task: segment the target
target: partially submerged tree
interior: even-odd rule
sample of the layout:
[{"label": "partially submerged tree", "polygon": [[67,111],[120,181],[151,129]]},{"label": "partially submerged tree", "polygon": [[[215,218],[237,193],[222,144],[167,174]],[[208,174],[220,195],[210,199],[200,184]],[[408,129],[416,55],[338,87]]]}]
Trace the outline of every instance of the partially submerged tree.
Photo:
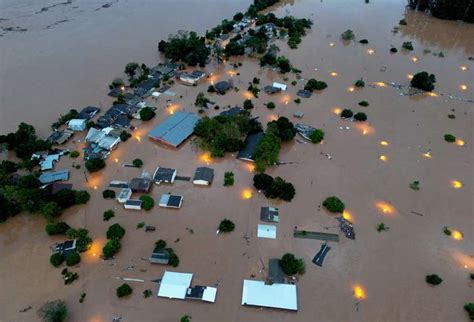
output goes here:
[{"label": "partially submerged tree", "polygon": [[353,31],[349,29],[345,31],[341,34],[341,38],[346,41],[350,41],[355,39],[355,35]]},{"label": "partially submerged tree", "polygon": [[132,294],[133,290],[127,283],[125,283],[123,284],[117,288],[116,293],[117,297],[119,298],[127,296],[131,294]]},{"label": "partially submerged tree", "polygon": [[316,129],[311,133],[309,137],[312,143],[317,144],[323,141],[325,133],[320,129]]},{"label": "partially submerged tree", "polygon": [[43,322],[62,322],[66,320],[68,313],[67,307],[65,301],[59,300],[54,300],[56,301],[47,302],[40,307],[38,311],[39,316]]},{"label": "partially submerged tree", "polygon": [[87,170],[92,173],[92,172],[96,172],[104,168],[106,164],[104,160],[100,158],[94,157],[96,158],[92,158],[86,161],[85,165]]},{"label": "partially submerged tree", "polygon": [[140,108],[139,115],[141,120],[144,121],[148,121],[155,117],[156,113],[149,107],[145,107],[141,109]]},{"label": "partially submerged tree", "polygon": [[426,282],[429,284],[433,285],[437,285],[441,284],[443,280],[438,275],[434,274],[430,275],[427,275],[426,278]]},{"label": "partially submerged tree", "polygon": [[333,213],[343,213],[345,206],[343,202],[338,198],[334,196],[332,196],[327,198],[326,198],[323,203],[323,206],[329,211]]},{"label": "partially submerged tree", "polygon": [[154,206],[155,203],[153,198],[147,195],[143,195],[139,198],[142,202],[142,206],[144,210],[151,210]]},{"label": "partially submerged tree", "polygon": [[305,270],[305,265],[303,260],[301,259],[297,259],[294,255],[290,253],[287,253],[282,256],[280,263],[282,269],[285,274],[290,276],[293,275],[300,274],[304,274]]},{"label": "partially submerged tree", "polygon": [[125,230],[120,224],[116,223],[115,223],[108,228],[106,235],[108,239],[115,239],[120,240],[125,234]]},{"label": "partially submerged tree", "polygon": [[230,232],[234,230],[235,229],[235,225],[232,221],[228,219],[225,219],[221,221],[218,227],[218,230],[224,232]]},{"label": "partially submerged tree", "polygon": [[424,91],[432,91],[434,88],[434,83],[436,83],[436,78],[434,74],[430,74],[424,71],[418,73],[414,75],[411,81],[411,86],[415,88],[420,89]]}]

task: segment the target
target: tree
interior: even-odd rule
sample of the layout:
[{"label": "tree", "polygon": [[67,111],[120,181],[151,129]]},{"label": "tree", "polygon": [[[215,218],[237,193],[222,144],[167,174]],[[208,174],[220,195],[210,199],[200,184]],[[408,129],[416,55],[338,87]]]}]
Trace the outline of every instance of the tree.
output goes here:
[{"label": "tree", "polygon": [[142,160],[137,158],[138,159],[134,159],[132,162],[132,165],[137,168],[141,168],[143,166],[143,162]]},{"label": "tree", "polygon": [[102,192],[102,194],[104,199],[114,199],[116,196],[116,192],[112,190],[108,189],[107,189]]},{"label": "tree", "polygon": [[206,108],[207,108],[207,104],[210,102],[208,98],[207,98],[203,92],[199,92],[195,100],[195,106],[201,108],[201,109]]},{"label": "tree", "polygon": [[341,34],[341,38],[346,41],[350,41],[354,39],[355,39],[355,35],[353,31],[349,29],[347,30]]},{"label": "tree", "polygon": [[354,85],[359,88],[365,87],[365,83],[362,78],[358,80],[357,80]]},{"label": "tree", "polygon": [[133,79],[136,73],[136,70],[140,67],[138,63],[134,62],[131,62],[127,64],[124,71],[131,79]]},{"label": "tree", "polygon": [[73,266],[79,263],[81,259],[80,254],[74,251],[69,253],[68,253],[65,258],[67,267],[68,266]]},{"label": "tree", "polygon": [[60,222],[56,223],[49,223],[45,226],[45,230],[48,235],[50,236],[52,235],[65,234],[66,232],[70,227],[67,223],[63,222]]},{"label": "tree", "polygon": [[123,130],[120,134],[120,140],[124,142],[128,140],[132,135],[128,132],[124,130],[124,132]]},{"label": "tree", "polygon": [[215,93],[216,91],[216,87],[215,89],[214,85],[209,85],[208,88],[207,92],[211,93]]},{"label": "tree", "polygon": [[155,203],[153,198],[149,196],[145,195],[143,195],[139,198],[142,202],[142,208],[148,211],[149,210],[151,210],[154,206]]},{"label": "tree", "polygon": [[148,121],[155,117],[156,113],[149,107],[145,107],[141,109],[140,109],[139,113],[141,121]]},{"label": "tree", "polygon": [[367,119],[367,115],[363,112],[359,112],[354,115],[354,119],[357,121],[366,121]]},{"label": "tree", "polygon": [[259,173],[255,175],[254,174],[253,181],[254,187],[258,190],[262,190],[264,191],[268,189],[273,183],[274,180],[273,177],[267,174],[263,173]]},{"label": "tree", "polygon": [[126,232],[125,230],[120,224],[116,223],[115,223],[108,228],[106,235],[108,239],[115,239],[119,240],[124,236]]},{"label": "tree", "polygon": [[56,301],[47,302],[40,307],[38,311],[39,316],[43,322],[62,322],[66,320],[68,313],[67,307],[65,302],[61,300],[54,300]]},{"label": "tree", "polygon": [[75,204],[77,205],[82,204],[86,204],[90,199],[90,195],[87,191],[83,190],[81,191],[75,191]]},{"label": "tree", "polygon": [[305,270],[305,265],[303,260],[301,259],[297,259],[294,255],[290,253],[287,253],[282,256],[280,263],[282,269],[285,274],[290,276],[293,275],[300,274],[304,274]]},{"label": "tree", "polygon": [[451,143],[456,141],[456,137],[454,135],[450,134],[446,134],[445,133],[444,138],[446,142],[450,142]]},{"label": "tree", "polygon": [[432,285],[437,285],[441,284],[443,280],[438,275],[434,274],[430,275],[427,275],[425,279],[426,279],[426,282]]},{"label": "tree", "polygon": [[267,129],[262,139],[257,146],[254,153],[254,158],[256,166],[256,170],[260,172],[264,172],[267,167],[276,164],[278,158],[281,142],[279,135],[279,131],[277,126],[274,122],[269,122],[267,128]]},{"label": "tree", "polygon": [[162,249],[166,247],[167,245],[166,241],[165,241],[161,239],[156,242],[155,243],[155,247],[158,248]]},{"label": "tree", "polygon": [[317,144],[321,142],[324,138],[325,132],[320,129],[316,129],[311,133],[309,137],[312,143]]},{"label": "tree", "polygon": [[125,283],[123,284],[117,288],[116,293],[117,297],[119,298],[127,296],[131,294],[132,294],[133,290],[127,283]]},{"label": "tree", "polygon": [[413,44],[412,46],[412,42],[408,41],[407,42],[403,42],[402,47],[404,49],[405,49],[409,51],[413,51],[414,49]]},{"label": "tree", "polygon": [[245,54],[245,46],[242,45],[236,41],[232,40],[228,42],[223,51],[223,53],[227,56],[241,56]]},{"label": "tree", "polygon": [[428,73],[424,71],[418,73],[414,75],[411,81],[411,86],[418,89],[425,91],[432,91],[434,88],[434,83],[436,83],[436,78],[434,74],[428,74]]},{"label": "tree", "polygon": [[282,142],[286,142],[292,140],[296,134],[296,130],[293,124],[288,118],[284,117],[280,117],[275,121],[270,122],[274,124],[277,126],[278,131],[278,135]]},{"label": "tree", "polygon": [[88,230],[86,229],[81,228],[77,230],[75,229],[71,228],[66,231],[66,236],[71,239],[76,239],[76,250],[81,253],[87,251],[90,247],[92,243],[92,239],[88,236]]},{"label": "tree", "polygon": [[96,157],[97,158],[92,158],[86,161],[85,164],[86,169],[91,173],[96,172],[104,168],[105,166],[106,165],[104,160]]},{"label": "tree", "polygon": [[73,151],[70,153],[70,157],[74,159],[80,156],[80,152],[78,151]]},{"label": "tree", "polygon": [[177,35],[170,35],[167,42],[160,41],[158,48],[165,56],[166,58],[177,61],[182,61],[191,66],[195,66],[199,64],[199,66],[204,67],[208,59],[211,50],[205,45],[204,38],[200,38],[195,32],[184,32]]},{"label": "tree", "polygon": [[180,322],[191,322],[191,316],[187,315],[185,315],[180,318]]},{"label": "tree", "polygon": [[63,263],[64,259],[64,256],[62,254],[58,253],[55,253],[50,256],[50,262],[54,267],[58,267],[59,266]]},{"label": "tree", "polygon": [[340,113],[341,118],[350,118],[354,115],[353,114],[352,110],[348,109],[344,109],[341,113],[341,115]]},{"label": "tree", "polygon": [[284,57],[285,56],[281,56],[276,59],[276,65],[280,70],[281,73],[287,73],[291,71],[291,65],[288,58]]},{"label": "tree", "polygon": [[40,210],[41,214],[45,216],[48,220],[51,220],[60,216],[62,212],[62,208],[55,202],[47,202],[42,206]]},{"label": "tree", "polygon": [[179,257],[173,252],[172,251],[169,255],[168,264],[172,266],[172,267],[176,267],[178,266],[180,261],[179,262]]},{"label": "tree", "polygon": [[115,217],[115,214],[113,210],[111,209],[107,210],[103,213],[103,219],[104,221],[108,221],[112,218]]},{"label": "tree", "polygon": [[249,99],[246,99],[243,104],[243,106],[245,110],[249,110],[254,108],[253,102]]},{"label": "tree", "polygon": [[66,189],[62,189],[54,195],[54,200],[62,209],[66,209],[76,204],[75,193],[75,191],[73,190]]},{"label": "tree", "polygon": [[465,308],[466,312],[468,312],[470,319],[474,321],[474,303],[472,302],[470,303],[468,303],[464,305],[464,310]]},{"label": "tree", "polygon": [[239,12],[237,13],[233,16],[233,20],[237,22],[241,21],[242,20],[244,16],[243,13]]},{"label": "tree", "polygon": [[312,78],[310,79],[309,79],[303,89],[313,92],[313,90],[322,90],[326,88],[327,88],[327,84],[325,82],[316,80],[317,79]]},{"label": "tree", "polygon": [[228,219],[225,219],[221,221],[218,227],[218,230],[224,232],[230,232],[234,230],[235,229],[235,225],[232,221]]},{"label": "tree", "polygon": [[360,106],[367,107],[369,106],[369,103],[366,101],[361,101],[357,104]]},{"label": "tree", "polygon": [[334,196],[330,197],[329,197],[324,200],[323,205],[327,210],[333,213],[343,213],[345,206],[343,202],[338,198]]},{"label": "tree", "polygon": [[232,186],[234,183],[234,173],[230,171],[226,171],[224,175],[224,186]]},{"label": "tree", "polygon": [[113,240],[108,240],[104,247],[103,248],[103,255],[105,259],[107,259],[111,258],[120,250],[121,246],[120,241],[117,239],[111,239]]},{"label": "tree", "polygon": [[266,105],[267,108],[270,109],[274,109],[276,106],[274,102],[268,102]]}]

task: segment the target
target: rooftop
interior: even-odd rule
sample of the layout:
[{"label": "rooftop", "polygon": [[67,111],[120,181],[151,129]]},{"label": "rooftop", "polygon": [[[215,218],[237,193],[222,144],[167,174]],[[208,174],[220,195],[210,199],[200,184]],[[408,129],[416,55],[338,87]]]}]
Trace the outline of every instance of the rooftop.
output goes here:
[{"label": "rooftop", "polygon": [[241,304],[244,305],[250,305],[254,306],[276,308],[298,311],[297,298],[297,292],[296,285],[290,284],[283,284],[275,283],[271,285],[267,285],[262,281],[244,280],[243,285],[242,299]]},{"label": "rooftop", "polygon": [[165,271],[160,284],[158,291],[158,297],[163,297],[170,298],[185,299],[187,291],[190,285],[192,280],[193,274],[188,273],[184,273]]},{"label": "rooftop", "polygon": [[147,178],[134,178],[130,181],[129,185],[130,189],[134,192],[149,192],[149,191],[151,188],[152,184],[152,180]]},{"label": "rooftop", "polygon": [[249,161],[253,161],[253,157],[255,150],[257,146],[263,138],[264,134],[263,132],[259,132],[257,133],[249,134],[246,138],[244,143],[245,145],[243,149],[238,152],[237,158],[243,160]]},{"label": "rooftop", "polygon": [[193,134],[195,126],[199,119],[197,115],[190,112],[179,111],[166,119],[159,125],[149,132],[149,137],[159,141],[170,146],[177,147],[184,142],[187,138]]},{"label": "rooftop", "polygon": [[196,170],[193,180],[194,183],[197,183],[194,181],[200,181],[210,183],[208,184],[212,183],[214,176],[214,169],[206,167],[198,167]]},{"label": "rooftop", "polygon": [[157,185],[163,182],[168,183],[173,183],[175,179],[176,175],[176,170],[171,168],[159,167],[155,170],[153,177],[153,179]]}]

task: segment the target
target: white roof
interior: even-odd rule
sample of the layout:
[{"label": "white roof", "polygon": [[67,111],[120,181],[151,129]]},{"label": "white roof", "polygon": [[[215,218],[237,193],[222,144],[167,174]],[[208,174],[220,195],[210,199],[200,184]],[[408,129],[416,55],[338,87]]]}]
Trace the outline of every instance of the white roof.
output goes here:
[{"label": "white roof", "polygon": [[87,142],[92,142],[96,143],[100,141],[106,134],[105,132],[94,128],[90,128],[85,138]]},{"label": "white roof", "polygon": [[194,274],[188,273],[182,273],[166,271],[163,276],[161,282],[157,295],[160,297],[172,298],[185,299],[186,293],[191,283],[192,278]]},{"label": "white roof", "polygon": [[81,126],[85,124],[88,121],[84,119],[72,119],[68,121],[68,125],[71,126],[77,125]]},{"label": "white roof", "polygon": [[108,135],[107,135],[101,139],[98,143],[98,145],[102,148],[107,150],[111,150],[114,146],[120,142],[120,138],[116,138],[112,136]]},{"label": "white roof", "polygon": [[155,91],[155,92],[152,93],[152,96],[154,97],[158,97],[162,94],[160,93]]},{"label": "white roof", "polygon": [[283,91],[286,91],[287,89],[287,85],[276,82],[274,82],[272,86],[278,88],[279,88]]},{"label": "white roof", "polygon": [[268,238],[275,239],[276,237],[277,230],[276,226],[272,225],[267,225],[259,224],[257,228],[257,237],[264,238]]},{"label": "white roof", "polygon": [[217,288],[206,286],[206,287],[203,294],[202,300],[207,302],[211,302],[214,303],[215,301],[217,290]]},{"label": "white roof", "polygon": [[271,285],[265,285],[263,281],[244,280],[243,285],[242,300],[241,305],[248,305],[264,307],[277,308],[297,311],[297,292],[296,285],[290,284],[281,284],[275,283]]},{"label": "white roof", "polygon": [[54,155],[50,155],[46,156],[44,160],[39,163],[41,167],[41,171],[49,170],[53,169],[55,162],[59,160],[60,156],[59,154],[52,154]]}]

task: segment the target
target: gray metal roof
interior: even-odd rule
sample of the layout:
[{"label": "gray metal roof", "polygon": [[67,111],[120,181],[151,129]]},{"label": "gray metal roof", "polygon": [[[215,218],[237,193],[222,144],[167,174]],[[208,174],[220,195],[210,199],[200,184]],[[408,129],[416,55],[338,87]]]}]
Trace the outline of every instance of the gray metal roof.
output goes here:
[{"label": "gray metal roof", "polygon": [[41,174],[39,178],[40,182],[43,184],[51,183],[57,181],[65,181],[69,179],[69,171],[67,170],[58,170],[60,171],[46,172]]},{"label": "gray metal roof", "polygon": [[245,145],[243,149],[238,152],[237,158],[243,160],[253,161],[253,156],[256,148],[260,142],[263,138],[264,134],[263,132],[259,132],[257,133],[249,134],[246,138],[244,143]]},{"label": "gray metal roof", "polygon": [[207,182],[212,183],[214,176],[214,171],[212,168],[204,167],[198,167],[196,170],[193,180],[202,180]]},{"label": "gray metal roof", "polygon": [[174,147],[178,147],[182,143],[190,136],[193,134],[195,126],[199,119],[199,117],[195,114],[190,112],[178,111],[149,132],[149,137]]}]

